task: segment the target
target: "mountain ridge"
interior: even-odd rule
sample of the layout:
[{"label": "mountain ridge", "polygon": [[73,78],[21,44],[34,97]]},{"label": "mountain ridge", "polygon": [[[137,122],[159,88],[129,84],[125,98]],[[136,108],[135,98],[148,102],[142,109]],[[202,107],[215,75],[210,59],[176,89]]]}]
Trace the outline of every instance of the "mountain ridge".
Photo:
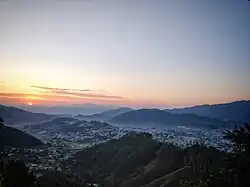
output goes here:
[{"label": "mountain ridge", "polygon": [[78,115],[75,117],[87,120],[108,120],[116,116],[117,115],[119,115],[126,112],[132,111],[134,109],[127,107],[119,107],[121,108],[112,109],[102,112],[90,115]]},{"label": "mountain ridge", "polygon": [[0,105],[0,118],[1,116],[4,120],[5,124],[12,125],[17,125],[23,123],[29,123],[38,122],[51,119],[55,116],[42,113],[35,113],[23,110],[23,109],[18,108],[10,106]]},{"label": "mountain ridge", "polygon": [[15,106],[16,107],[30,112],[34,112],[43,113],[51,115],[78,115],[76,114],[90,115],[106,111],[108,110],[117,108],[117,106],[107,105],[101,105],[89,103],[85,103],[87,104],[82,104],[64,105],[48,106],[44,106],[34,105],[31,107],[25,105]]},{"label": "mountain ridge", "polygon": [[204,117],[193,114],[173,114],[164,110],[154,109],[138,109],[140,110],[135,110],[118,115],[111,119],[110,122],[114,124],[130,124],[139,125],[137,124],[144,125],[150,124],[153,125],[183,125],[201,127],[221,127],[225,125],[226,125],[225,122],[215,118]]},{"label": "mountain ridge", "polygon": [[217,118],[223,120],[233,120],[243,122],[250,122],[250,100],[243,100],[239,101],[235,101],[227,103],[216,104],[212,105],[200,105],[189,107],[181,108],[169,109],[165,109],[165,111],[175,114],[193,113],[200,116]]}]

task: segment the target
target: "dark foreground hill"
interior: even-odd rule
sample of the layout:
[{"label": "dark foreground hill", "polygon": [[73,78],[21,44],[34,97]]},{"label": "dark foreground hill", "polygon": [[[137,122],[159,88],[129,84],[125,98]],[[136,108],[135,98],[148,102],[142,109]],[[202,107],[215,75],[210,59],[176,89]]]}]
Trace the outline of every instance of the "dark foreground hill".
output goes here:
[{"label": "dark foreground hill", "polygon": [[233,152],[222,152],[213,147],[208,147],[201,143],[195,143],[185,148],[181,148],[169,143],[161,143],[153,139],[151,135],[147,133],[130,133],[119,139],[114,139],[102,144],[87,148],[77,153],[64,162],[62,171],[45,171],[39,174],[43,175],[37,178],[26,168],[23,162],[15,161],[0,162],[0,186],[31,186],[48,187],[57,186],[66,187],[70,186],[81,187],[250,187],[249,179],[250,173],[250,152],[249,145],[250,126],[246,123],[245,126],[233,131],[226,131],[225,138],[231,143],[228,148]]},{"label": "dark foreground hill", "polygon": [[[208,166],[211,163],[218,165],[222,164],[221,157],[222,153],[213,148],[206,148],[203,150],[199,147],[191,147],[184,149],[182,149],[170,144],[164,144],[152,139],[151,135],[147,133],[130,133],[117,140],[114,140],[91,147],[77,153],[67,161],[67,165],[75,172],[86,180],[99,184],[102,186],[115,187],[113,186],[125,187],[154,186],[158,187],[162,186],[169,187],[180,187],[180,181],[188,180],[194,177],[194,169],[196,166],[198,171],[199,164],[205,161],[209,160]],[[213,154],[207,154],[207,152],[211,153]]]},{"label": "dark foreground hill", "polygon": [[37,146],[41,146],[44,145],[41,141],[34,137],[30,135],[15,128],[4,126],[2,130],[0,132],[0,150],[4,148],[2,147],[6,147],[23,148],[29,148]]},{"label": "dark foreground hill", "polygon": [[166,111],[176,114],[191,113],[201,116],[216,118],[224,120],[232,120],[244,122],[250,122],[250,101],[236,101],[234,102],[222,104],[196,106],[192,107],[176,109],[170,109],[172,110],[167,109]]},{"label": "dark foreground hill", "polygon": [[20,109],[14,107],[10,107],[2,105],[0,105],[0,117],[4,119],[5,124],[14,125],[24,123],[33,123],[48,120],[53,118],[55,116],[46,114],[40,113],[34,113],[30,112]]},{"label": "dark foreground hill", "polygon": [[213,127],[226,127],[228,124],[218,119],[198,116],[194,114],[172,114],[166,111],[157,109],[141,109],[139,110],[135,110],[121,114],[112,118],[110,122],[116,124],[120,124],[141,125],[160,125],[164,126],[173,125],[173,126],[182,125],[197,127],[205,127],[209,128]]}]

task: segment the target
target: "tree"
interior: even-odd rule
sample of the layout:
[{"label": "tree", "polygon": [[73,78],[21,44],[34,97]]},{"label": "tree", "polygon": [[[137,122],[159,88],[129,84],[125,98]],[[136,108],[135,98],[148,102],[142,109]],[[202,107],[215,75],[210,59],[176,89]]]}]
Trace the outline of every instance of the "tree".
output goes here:
[{"label": "tree", "polygon": [[250,154],[250,125],[248,124],[244,124],[244,126],[239,128],[232,131],[227,131],[225,134],[224,138],[230,141],[232,146],[232,150],[234,154]]},{"label": "tree", "polygon": [[18,187],[23,186],[27,187],[32,186],[32,185],[35,180],[35,176],[29,170],[25,165],[23,161],[18,160],[14,161],[15,160],[11,160],[7,162],[5,162],[1,161],[0,166],[1,166],[0,173],[1,180],[0,178],[0,186],[3,187]]},{"label": "tree", "polygon": [[230,177],[233,179],[234,185],[242,187],[249,186],[250,186],[249,175],[250,177],[250,126],[249,124],[245,124],[244,126],[239,128],[232,131],[228,131],[226,132],[224,137],[228,140],[229,140],[232,146],[232,151],[229,155],[228,160],[228,168],[230,172]]},{"label": "tree", "polygon": [[[0,159],[2,157],[3,147],[3,145],[1,145],[2,141],[3,142],[1,134],[0,134]],[[4,121],[0,116],[0,133],[1,133],[2,128],[3,130],[4,125]]]},{"label": "tree", "polygon": [[4,121],[0,116],[0,131],[4,126]]},{"label": "tree", "polygon": [[230,149],[228,153],[223,157],[223,164],[212,163],[216,167],[210,172],[206,172],[199,177],[197,181],[189,181],[182,187],[241,187],[250,187],[249,175],[250,177],[250,124],[246,124],[239,128],[232,131],[226,131],[224,137],[226,139],[229,141],[229,147]]}]

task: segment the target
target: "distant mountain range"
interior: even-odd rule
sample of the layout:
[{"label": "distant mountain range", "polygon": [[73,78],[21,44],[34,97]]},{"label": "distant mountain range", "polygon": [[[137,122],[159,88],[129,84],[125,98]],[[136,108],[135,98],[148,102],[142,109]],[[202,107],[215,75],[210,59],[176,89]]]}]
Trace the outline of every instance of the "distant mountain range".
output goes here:
[{"label": "distant mountain range", "polygon": [[[172,109],[161,110],[157,109],[144,109],[134,110],[131,108],[124,107],[113,109],[106,110],[101,112],[90,115],[83,115],[79,114],[74,117],[64,118],[59,119],[61,120],[73,120],[72,122],[77,122],[73,118],[80,120],[95,120],[108,122],[112,124],[137,125],[182,125],[200,127],[228,127],[230,128],[243,123],[244,122],[250,122],[250,101],[238,101],[236,102],[228,103],[224,104],[196,106],[188,108]],[[40,113],[34,113],[13,107],[8,107],[0,104],[0,115],[4,120],[6,124],[22,124],[27,123],[31,124],[44,122],[49,121],[50,124],[52,119],[59,117],[59,116]],[[91,106],[94,108],[96,106]]]},{"label": "distant mountain range", "polygon": [[160,125],[164,126],[171,125],[175,126],[178,125],[192,126],[199,127],[223,127],[227,126],[227,124],[221,120],[213,118],[205,117],[198,116],[194,114],[172,114],[166,111],[157,109],[141,109],[139,110],[135,110],[121,114],[112,118],[110,121],[111,123],[120,124],[141,125]]},{"label": "distant mountain range", "polygon": [[12,125],[16,125],[24,123],[33,123],[42,121],[49,120],[55,117],[56,116],[39,113],[34,113],[23,110],[18,108],[1,105],[0,106],[0,118],[1,116],[4,120],[5,124]]},{"label": "distant mountain range", "polygon": [[108,110],[118,108],[118,106],[104,105],[100,105],[89,103],[85,103],[87,104],[82,104],[76,105],[78,104],[73,105],[57,106],[29,106],[25,105],[15,106],[15,107],[23,109],[27,111],[39,113],[51,114],[70,115],[75,115],[79,114],[86,115],[90,115],[103,112]]},{"label": "distant mountain range", "polygon": [[81,120],[75,118],[69,117],[60,117],[44,122],[43,122],[31,125],[26,125],[25,128],[29,128],[35,130],[35,129],[44,130],[49,130],[55,132],[61,132],[63,128],[70,126],[72,126],[72,124],[76,123]]},{"label": "distant mountain range", "polygon": [[24,132],[12,127],[6,126],[4,126],[2,130],[0,132],[0,151],[3,150],[4,147],[8,147],[23,148],[29,148],[37,146],[41,146],[44,145],[41,141],[34,137]]},{"label": "distant mountain range", "polygon": [[233,120],[243,122],[250,122],[250,102],[249,100],[247,101],[237,101],[229,103],[222,104],[208,105],[204,105],[175,109],[166,109],[166,111],[176,114],[190,113],[195,114],[201,116],[216,118],[223,120]]},{"label": "distant mountain range", "polygon": [[90,120],[99,120],[103,121],[104,120],[108,120],[116,116],[133,110],[132,108],[124,107],[120,107],[122,108],[113,109],[109,110],[99,113],[91,115],[77,115],[76,117],[81,119]]}]

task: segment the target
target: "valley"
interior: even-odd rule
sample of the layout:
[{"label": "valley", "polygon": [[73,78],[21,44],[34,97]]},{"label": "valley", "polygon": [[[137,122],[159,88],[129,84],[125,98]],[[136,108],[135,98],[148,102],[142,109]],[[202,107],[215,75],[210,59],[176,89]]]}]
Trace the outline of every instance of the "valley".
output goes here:
[{"label": "valley", "polygon": [[[59,115],[39,114],[15,109],[14,114],[20,116],[21,123],[16,123],[10,126],[6,125],[1,133],[1,138],[5,137],[5,140],[1,142],[2,150],[1,157],[4,161],[13,160],[22,160],[30,170],[32,170],[36,176],[43,176],[47,171],[56,172],[72,172],[84,179],[89,178],[91,185],[106,186],[114,186],[118,184],[123,187],[143,185],[154,186],[165,183],[169,179],[171,184],[176,185],[180,178],[179,173],[186,172],[190,169],[192,160],[187,161],[186,149],[193,149],[193,145],[200,144],[215,148],[220,152],[226,151],[228,141],[224,139],[223,134],[226,130],[231,130],[233,125],[239,124],[235,122],[206,117],[200,117],[196,115],[188,114],[174,114],[156,109],[152,109],[134,110],[127,108],[107,111],[103,114],[89,115]],[[40,120],[28,122],[22,119],[18,112],[25,113],[24,118],[28,117],[33,120],[33,115],[38,115]],[[13,132],[5,131],[10,128],[20,133],[17,139]],[[171,158],[174,154],[176,158],[167,161],[162,158],[166,157]],[[11,115],[12,108],[4,106]],[[161,168],[162,163],[170,166]],[[27,145],[26,137],[30,138]],[[4,145],[4,141],[9,143]],[[109,160],[108,164],[105,160]]]}]

